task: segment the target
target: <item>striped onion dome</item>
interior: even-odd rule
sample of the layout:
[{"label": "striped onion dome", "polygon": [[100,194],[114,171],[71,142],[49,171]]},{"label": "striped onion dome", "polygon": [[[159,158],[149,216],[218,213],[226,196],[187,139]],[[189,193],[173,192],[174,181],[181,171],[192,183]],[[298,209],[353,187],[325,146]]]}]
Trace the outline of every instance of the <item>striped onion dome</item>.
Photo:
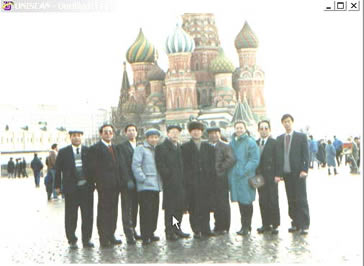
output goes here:
[{"label": "striped onion dome", "polygon": [[126,54],[127,61],[130,63],[145,62],[153,62],[156,60],[155,55],[157,54],[156,50],[152,44],[146,39],[142,31],[142,29],[141,28],[137,38],[133,44],[131,45]]},{"label": "striped onion dome", "polygon": [[234,72],[235,68],[232,62],[226,57],[222,48],[220,48],[219,53],[219,55],[211,62],[210,67],[210,71],[212,71],[214,73],[230,73]]},{"label": "striped onion dome", "polygon": [[180,24],[181,23],[177,23],[176,27],[173,33],[168,36],[166,42],[166,50],[168,54],[179,53],[188,52],[192,52],[195,48],[195,44],[193,38],[187,33],[183,30]]},{"label": "striped onion dome", "polygon": [[248,23],[246,21],[242,29],[237,36],[235,40],[235,45],[236,49],[249,48],[257,48],[259,43],[257,38],[253,31],[251,29]]},{"label": "striped onion dome", "polygon": [[165,73],[158,65],[154,65],[152,69],[148,71],[147,76],[148,80],[151,81],[160,80],[164,80],[165,78]]}]

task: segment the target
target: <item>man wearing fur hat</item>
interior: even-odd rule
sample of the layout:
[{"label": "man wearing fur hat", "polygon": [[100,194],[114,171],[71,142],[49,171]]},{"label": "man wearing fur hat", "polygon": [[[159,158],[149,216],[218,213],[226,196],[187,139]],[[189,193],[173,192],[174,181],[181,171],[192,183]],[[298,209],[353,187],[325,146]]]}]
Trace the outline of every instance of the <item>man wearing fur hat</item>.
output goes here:
[{"label": "man wearing fur hat", "polygon": [[209,237],[215,235],[210,228],[210,212],[214,207],[212,203],[213,201],[215,178],[215,159],[214,148],[206,142],[201,140],[204,128],[203,124],[197,121],[193,121],[188,124],[188,129],[192,139],[188,142],[182,145],[182,153],[184,168],[184,174],[186,186],[187,202],[190,219],[190,224],[195,238]]}]

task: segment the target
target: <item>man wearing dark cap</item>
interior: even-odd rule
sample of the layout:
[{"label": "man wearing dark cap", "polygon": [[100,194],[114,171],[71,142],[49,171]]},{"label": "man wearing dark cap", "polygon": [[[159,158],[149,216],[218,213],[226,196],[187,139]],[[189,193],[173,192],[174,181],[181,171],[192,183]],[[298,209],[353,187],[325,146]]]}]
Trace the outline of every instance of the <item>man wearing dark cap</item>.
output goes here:
[{"label": "man wearing dark cap", "polygon": [[214,194],[215,192],[215,208],[214,213],[215,225],[214,232],[217,234],[222,234],[229,231],[230,225],[231,216],[229,198],[229,189],[227,171],[234,165],[236,160],[231,147],[228,143],[221,141],[221,133],[220,128],[216,127],[212,127],[207,129],[210,144],[214,147],[215,151],[215,160],[216,180]]},{"label": "man wearing dark cap", "polygon": [[[167,240],[176,240],[179,238],[186,238],[190,236],[182,232],[180,226],[182,221],[183,213],[186,209],[185,202],[185,192],[183,170],[183,163],[181,151],[181,147],[179,143],[179,138],[182,128],[176,125],[171,125],[167,127],[167,137],[163,143],[159,144],[156,148],[155,155],[157,168],[163,182],[163,208],[165,211],[165,231]],[[174,218],[179,222],[175,227],[174,223]]]},{"label": "man wearing dark cap", "polygon": [[108,248],[122,243],[121,239],[116,239],[115,234],[117,224],[118,208],[118,201],[121,185],[120,160],[115,145],[112,144],[112,140],[114,135],[114,127],[110,124],[105,124],[100,127],[99,132],[101,139],[98,143],[90,147],[88,159],[90,174],[90,178],[94,184],[95,182],[98,195],[97,218],[97,225],[99,236],[100,246],[103,248]]},{"label": "man wearing dark cap", "polygon": [[93,217],[94,186],[89,181],[89,172],[86,158],[88,151],[88,147],[82,145],[82,138],[83,132],[78,130],[69,131],[70,138],[72,144],[60,150],[56,159],[55,166],[56,173],[55,176],[55,190],[59,195],[61,186],[62,185],[65,198],[65,224],[66,236],[70,245],[70,248],[74,249],[77,248],[77,238],[75,234],[78,216],[78,208],[81,208],[82,226],[82,239],[83,247],[88,248],[94,247],[94,244],[90,240],[92,235]]},{"label": "man wearing dark cap", "polygon": [[133,154],[137,144],[137,140],[136,139],[138,134],[136,125],[132,124],[128,124],[124,129],[125,134],[128,139],[117,146],[117,150],[120,156],[120,159],[122,178],[121,199],[122,217],[123,228],[128,244],[135,244],[137,240],[141,240],[141,237],[136,233],[135,228],[137,223],[138,203],[136,187],[136,181],[132,171],[132,162]]},{"label": "man wearing dark cap", "polygon": [[188,129],[191,136],[191,140],[181,146],[184,168],[184,174],[186,187],[187,201],[191,227],[195,238],[201,238],[215,235],[210,228],[210,211],[214,208],[213,204],[215,168],[215,161],[214,148],[207,142],[201,141],[204,128],[203,124],[197,121],[193,121],[188,124]]}]

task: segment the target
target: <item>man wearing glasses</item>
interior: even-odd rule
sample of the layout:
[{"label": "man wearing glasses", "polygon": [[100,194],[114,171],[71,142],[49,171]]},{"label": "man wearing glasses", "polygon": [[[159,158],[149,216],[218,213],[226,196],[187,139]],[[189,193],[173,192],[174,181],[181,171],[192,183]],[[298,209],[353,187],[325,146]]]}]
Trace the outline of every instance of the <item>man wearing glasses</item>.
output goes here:
[{"label": "man wearing glasses", "polygon": [[99,235],[101,247],[105,248],[122,243],[121,240],[116,239],[114,235],[116,230],[118,210],[118,197],[121,186],[120,161],[115,145],[112,144],[112,139],[114,135],[114,127],[110,124],[105,124],[100,128],[99,132],[101,140],[90,148],[89,153],[89,158],[90,176],[92,181],[96,183],[96,187],[98,194],[97,219],[97,227]]},{"label": "man wearing glasses", "polygon": [[258,233],[270,232],[272,234],[278,234],[278,227],[280,224],[280,215],[278,195],[278,184],[275,180],[275,160],[276,140],[270,136],[271,130],[270,122],[267,120],[263,120],[258,123],[258,130],[261,137],[257,140],[257,144],[260,149],[260,162],[256,172],[263,175],[265,183],[263,186],[258,189],[259,197],[259,204],[261,212],[262,223],[262,227],[257,229]]}]

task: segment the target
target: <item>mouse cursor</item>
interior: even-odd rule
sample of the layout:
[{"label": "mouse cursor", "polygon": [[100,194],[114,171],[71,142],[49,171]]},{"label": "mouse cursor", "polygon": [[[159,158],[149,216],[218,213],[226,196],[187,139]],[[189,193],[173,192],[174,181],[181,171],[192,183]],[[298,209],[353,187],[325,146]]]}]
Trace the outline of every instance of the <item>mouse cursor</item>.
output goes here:
[{"label": "mouse cursor", "polygon": [[179,223],[177,219],[173,216],[172,217],[172,226],[176,226],[179,231],[180,227],[179,229]]}]

